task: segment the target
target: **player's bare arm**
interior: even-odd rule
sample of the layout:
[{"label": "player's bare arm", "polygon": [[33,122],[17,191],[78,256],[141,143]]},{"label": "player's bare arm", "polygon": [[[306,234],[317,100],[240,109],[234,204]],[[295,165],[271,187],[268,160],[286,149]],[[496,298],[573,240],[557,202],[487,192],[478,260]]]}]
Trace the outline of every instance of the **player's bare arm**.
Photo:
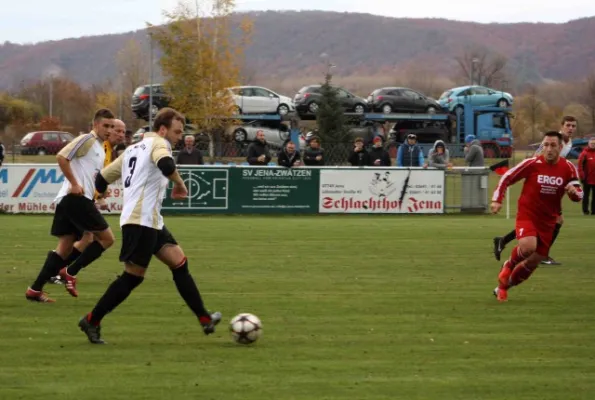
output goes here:
[{"label": "player's bare arm", "polygon": [[165,140],[160,140],[154,147],[152,151],[152,160],[162,173],[167,178],[174,183],[171,195],[173,199],[182,199],[187,197],[188,193],[186,186],[177,169],[173,158]]},{"label": "player's bare arm", "polygon": [[123,155],[122,155],[109,165],[101,170],[100,173],[97,174],[95,182],[96,190],[100,193],[103,197],[108,188],[108,185],[112,183],[121,178],[122,163],[123,159]]}]

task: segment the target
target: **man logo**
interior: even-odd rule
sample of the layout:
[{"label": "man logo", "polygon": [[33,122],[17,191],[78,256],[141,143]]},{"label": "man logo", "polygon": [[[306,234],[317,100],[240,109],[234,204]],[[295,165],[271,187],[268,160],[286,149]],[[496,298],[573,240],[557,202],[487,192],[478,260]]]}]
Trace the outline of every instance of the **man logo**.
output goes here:
[{"label": "man logo", "polygon": [[541,184],[556,186],[561,186],[565,183],[562,177],[558,177],[543,175],[538,175],[537,180],[538,183]]},{"label": "man logo", "polygon": [[44,184],[48,183],[57,184],[62,184],[64,177],[61,172],[57,172],[57,168],[52,169],[40,168],[39,169],[31,168],[27,173],[12,195],[12,197],[28,197],[38,183]]},{"label": "man logo", "polygon": [[390,172],[386,171],[382,176],[380,173],[375,173],[373,178],[368,187],[370,193],[379,197],[386,197],[390,195],[396,191],[395,183],[390,181]]}]

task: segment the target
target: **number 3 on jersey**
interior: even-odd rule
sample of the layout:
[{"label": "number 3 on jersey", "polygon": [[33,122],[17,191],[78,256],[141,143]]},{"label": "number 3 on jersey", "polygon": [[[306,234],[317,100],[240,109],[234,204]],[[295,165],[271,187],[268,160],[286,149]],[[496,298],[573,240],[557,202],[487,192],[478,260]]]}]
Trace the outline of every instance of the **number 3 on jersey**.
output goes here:
[{"label": "number 3 on jersey", "polygon": [[124,183],[124,187],[127,188],[131,185],[131,180],[133,176],[135,169],[137,158],[138,157],[131,157],[128,163],[128,166],[130,170],[129,174],[125,179]]}]

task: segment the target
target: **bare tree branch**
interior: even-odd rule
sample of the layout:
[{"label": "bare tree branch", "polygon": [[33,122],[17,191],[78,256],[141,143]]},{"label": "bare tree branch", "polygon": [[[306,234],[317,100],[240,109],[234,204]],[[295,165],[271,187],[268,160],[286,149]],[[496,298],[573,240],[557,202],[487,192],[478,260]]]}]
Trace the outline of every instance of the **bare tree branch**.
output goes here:
[{"label": "bare tree branch", "polygon": [[474,84],[492,87],[499,81],[504,81],[505,75],[505,68],[507,64],[507,58],[501,55],[493,53],[484,48],[472,48],[464,51],[462,55],[455,57],[455,61],[458,63],[460,77],[466,79],[469,83]]},{"label": "bare tree branch", "polygon": [[582,102],[585,106],[589,113],[591,121],[591,129],[595,129],[595,70],[586,78],[582,91]]}]

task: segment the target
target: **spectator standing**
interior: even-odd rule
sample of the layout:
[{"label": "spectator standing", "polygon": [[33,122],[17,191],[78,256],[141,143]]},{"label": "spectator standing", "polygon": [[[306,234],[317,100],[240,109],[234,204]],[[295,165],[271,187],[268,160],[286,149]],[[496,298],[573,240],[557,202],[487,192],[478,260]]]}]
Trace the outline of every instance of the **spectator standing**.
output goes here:
[{"label": "spectator standing", "polygon": [[250,165],[267,165],[271,160],[270,149],[265,139],[264,131],[258,130],[256,133],[256,138],[249,146],[247,152],[247,160]]},{"label": "spectator standing", "polygon": [[290,168],[294,166],[301,166],[301,159],[300,152],[296,150],[295,145],[292,141],[288,141],[282,150],[280,150],[277,157],[278,165],[285,167]]},{"label": "spectator standing", "polygon": [[365,166],[369,165],[369,156],[367,152],[364,148],[364,140],[361,138],[356,138],[354,144],[354,148],[349,156],[348,160],[352,166]]},{"label": "spectator standing", "polygon": [[423,152],[421,148],[417,143],[417,138],[415,134],[409,134],[405,143],[400,146],[399,147],[397,155],[397,167],[420,167],[424,165],[424,159]]},{"label": "spectator standing", "polygon": [[5,147],[2,142],[1,140],[0,143],[0,166],[2,166],[5,156]]},{"label": "spectator standing", "polygon": [[465,161],[468,167],[484,167],[484,153],[483,148],[480,141],[473,135],[468,135],[465,139],[465,143],[466,145],[464,149],[465,155]]},{"label": "spectator standing", "polygon": [[449,156],[449,151],[446,147],[445,143],[441,140],[437,140],[434,144],[433,148],[429,151],[426,166],[442,169],[449,168],[451,166]]},{"label": "spectator standing", "polygon": [[373,147],[368,151],[369,166],[391,166],[391,159],[389,153],[385,150],[383,140],[383,136],[376,136],[373,140]]},{"label": "spectator standing", "polygon": [[193,135],[187,135],[184,139],[184,148],[180,150],[177,156],[176,163],[178,165],[203,165],[204,163],[203,157],[201,152],[195,147],[195,139]]},{"label": "spectator standing", "polygon": [[116,153],[116,158],[120,156],[124,151],[126,148],[132,144],[132,138],[133,134],[131,130],[126,129],[124,133],[124,141],[116,146],[114,150]]},{"label": "spectator standing", "polygon": [[590,205],[591,207],[590,214],[595,216],[595,136],[592,136],[589,140],[587,147],[583,150],[578,159],[579,174],[582,184],[583,182],[584,195],[582,203],[583,212],[585,215],[589,215],[589,198],[591,197]]},{"label": "spectator standing", "polygon": [[324,149],[321,148],[320,143],[320,138],[314,136],[309,139],[309,144],[304,152],[303,161],[306,166],[322,166],[325,164],[324,155]]}]

